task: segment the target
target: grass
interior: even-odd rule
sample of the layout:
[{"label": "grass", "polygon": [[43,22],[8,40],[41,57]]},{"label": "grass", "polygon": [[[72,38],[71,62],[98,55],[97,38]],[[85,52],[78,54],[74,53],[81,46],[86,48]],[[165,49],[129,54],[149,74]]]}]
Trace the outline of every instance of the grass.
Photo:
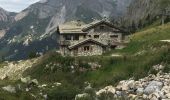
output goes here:
[{"label": "grass", "polygon": [[[44,91],[49,95],[50,99],[66,97],[71,99],[75,97],[75,95],[84,91],[85,84],[83,83],[87,81],[91,83],[93,88],[98,89],[105,86],[110,85],[115,85],[121,80],[128,79],[132,77],[137,80],[138,79],[146,76],[151,73],[155,73],[152,68],[152,66],[158,64],[162,64],[166,66],[164,70],[166,72],[170,72],[170,43],[159,42],[162,40],[170,39],[170,24],[166,24],[165,26],[160,26],[147,29],[136,33],[131,36],[131,40],[127,47],[121,50],[114,50],[106,54],[101,56],[81,57],[63,57],[58,54],[54,52],[50,52],[41,59],[31,68],[24,72],[24,76],[30,76],[37,79],[42,84],[46,83],[47,84],[51,84],[55,82],[59,82],[62,83],[62,87],[48,88]],[[92,62],[101,65],[102,67],[95,70],[89,69],[89,62],[92,63]],[[114,53],[118,53],[124,55],[121,57],[111,57],[110,55]],[[80,72],[79,69],[84,67],[87,71]],[[0,95],[8,95],[4,92],[0,92]],[[22,97],[24,98],[26,94],[21,93]],[[71,67],[74,66],[74,73]]]}]

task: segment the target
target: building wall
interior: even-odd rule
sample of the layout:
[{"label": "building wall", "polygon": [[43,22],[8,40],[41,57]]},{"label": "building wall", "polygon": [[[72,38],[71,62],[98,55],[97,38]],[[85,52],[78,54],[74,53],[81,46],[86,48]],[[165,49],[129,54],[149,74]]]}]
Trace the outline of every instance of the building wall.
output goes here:
[{"label": "building wall", "polygon": [[[66,46],[68,47],[62,46],[61,45],[60,50],[63,55],[81,56],[94,55],[101,55],[104,51],[102,47],[98,45],[93,43],[89,43],[84,45],[82,45],[74,50],[69,51],[68,46],[72,45],[74,45],[74,44],[89,38],[91,38],[98,41],[103,43],[104,44],[108,45],[110,41],[111,42],[113,41],[117,42],[121,42],[122,40],[122,33],[119,33],[119,30],[116,29],[108,26],[104,24],[100,24],[102,25],[98,25],[93,28],[88,30],[87,32],[88,34],[70,34],[71,35],[71,40],[65,40],[65,35],[60,35],[60,41],[65,41],[69,42],[69,45]],[[94,49],[92,51],[88,51],[84,52],[83,47],[88,45]],[[73,40],[73,36],[74,35],[79,35],[79,40]],[[97,35],[100,37],[98,38],[94,38],[94,36],[95,36]]]},{"label": "building wall", "polygon": [[61,55],[65,56],[63,55],[68,56],[69,56],[71,52],[70,51],[67,46],[60,46],[60,51]]},{"label": "building wall", "polygon": [[[103,24],[104,25],[100,24],[102,25],[97,26],[92,29],[91,28],[88,32],[88,36],[92,35],[91,36],[93,39],[95,35],[99,35],[99,38],[97,40],[101,41],[102,43],[106,43],[107,45],[108,41],[112,41],[121,42],[122,40],[122,33],[119,33],[117,32],[118,30],[114,28],[112,28],[108,26]],[[103,25],[104,29],[99,28],[102,27]],[[118,37],[113,37],[113,36],[117,36]]]},{"label": "building wall", "polygon": [[[101,55],[105,52],[105,48],[104,48],[101,46],[97,44],[93,43],[87,43],[85,44],[84,44],[80,46],[79,46],[75,49],[71,50],[71,55],[74,56],[88,56],[97,55]],[[86,47],[89,46],[90,47],[89,50],[84,50],[85,46]]]}]

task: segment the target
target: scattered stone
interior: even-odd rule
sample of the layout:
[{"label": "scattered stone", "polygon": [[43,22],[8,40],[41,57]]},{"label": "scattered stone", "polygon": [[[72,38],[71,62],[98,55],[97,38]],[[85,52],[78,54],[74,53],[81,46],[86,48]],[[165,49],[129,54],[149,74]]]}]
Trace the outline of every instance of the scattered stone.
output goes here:
[{"label": "scattered stone", "polygon": [[116,93],[116,89],[112,86],[109,86],[105,87],[105,88],[100,90],[97,92],[96,93],[97,96],[99,96],[103,93],[110,93],[115,94]]},{"label": "scattered stone", "polygon": [[91,89],[92,88],[90,83],[89,82],[85,82],[86,88],[85,86],[85,90]]},{"label": "scattered stone", "polygon": [[76,95],[75,100],[81,100],[79,99],[84,98],[90,95],[86,93],[82,93],[84,94],[80,94]]},{"label": "scattered stone", "polygon": [[30,77],[25,77],[27,78],[22,78],[20,79],[22,83],[28,83],[32,80],[31,79]]},{"label": "scattered stone", "polygon": [[[98,91],[96,93],[97,96],[100,96],[100,94],[105,93],[107,94],[109,92],[113,94],[115,98],[127,98],[129,100],[162,100],[170,100],[170,73],[166,73],[160,72],[156,75],[153,75],[151,74],[147,77],[140,79],[137,81],[135,81],[132,79],[120,81],[116,87],[110,86],[105,87],[105,88]],[[163,68],[162,65],[161,68]]]},{"label": "scattered stone", "polygon": [[54,84],[54,85],[59,86],[63,85],[62,84],[58,82],[57,82],[55,83]]},{"label": "scattered stone", "polygon": [[38,85],[38,83],[37,79],[33,79],[32,81],[31,79],[31,83],[36,84],[34,85]]},{"label": "scattered stone", "polygon": [[11,93],[16,93],[16,91],[15,87],[14,87],[10,85],[7,86],[3,87],[2,88],[2,89]]},{"label": "scattered stone", "polygon": [[3,80],[7,78],[11,80],[17,80],[21,78],[24,71],[29,68],[33,66],[32,65],[36,63],[38,59],[39,58],[36,58],[34,59],[21,61],[23,60],[20,61],[14,62],[5,62],[5,65],[0,68],[0,79]]},{"label": "scattered stone", "polygon": [[154,66],[153,65],[153,69],[157,71],[163,70],[165,67],[165,66],[159,64]]},{"label": "scattered stone", "polygon": [[47,85],[48,84],[44,84],[40,87],[46,87]]},{"label": "scattered stone", "polygon": [[139,88],[136,90],[136,94],[139,95],[143,95],[144,91],[144,88]]}]

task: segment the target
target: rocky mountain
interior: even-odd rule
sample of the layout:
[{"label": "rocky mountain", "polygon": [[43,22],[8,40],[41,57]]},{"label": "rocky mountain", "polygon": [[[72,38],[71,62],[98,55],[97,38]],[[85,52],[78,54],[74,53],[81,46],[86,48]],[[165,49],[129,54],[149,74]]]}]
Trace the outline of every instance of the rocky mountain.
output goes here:
[{"label": "rocky mountain", "polygon": [[144,24],[150,21],[153,22],[156,20],[161,18],[161,14],[166,11],[165,10],[165,9],[169,9],[170,7],[170,1],[168,0],[132,0],[132,2],[128,8],[128,10],[124,17],[127,23],[131,23],[130,24],[134,22],[135,23],[137,24],[142,22],[142,24]]},{"label": "rocky mountain", "polygon": [[0,8],[0,22],[7,22],[14,21],[14,17],[16,14],[17,13],[9,12],[7,11],[2,8]]},{"label": "rocky mountain", "polygon": [[8,28],[10,25],[10,24],[14,22],[14,15],[15,17],[16,13],[6,11],[2,8],[0,8],[0,38],[2,38],[6,32],[6,28],[7,30]]},{"label": "rocky mountain", "polygon": [[2,56],[6,56],[6,59],[22,59],[27,57],[30,52],[44,53],[46,50],[57,48],[57,39],[56,34],[54,34],[56,27],[60,24],[73,20],[80,20],[86,22],[84,23],[88,23],[96,19],[100,19],[104,17],[112,18],[116,18],[123,15],[124,14],[127,7],[130,3],[131,0],[104,0],[106,1],[100,0],[42,0],[32,5],[15,16],[15,21],[6,33],[6,34],[3,39],[0,40],[0,46],[3,48],[0,48],[0,55]]}]

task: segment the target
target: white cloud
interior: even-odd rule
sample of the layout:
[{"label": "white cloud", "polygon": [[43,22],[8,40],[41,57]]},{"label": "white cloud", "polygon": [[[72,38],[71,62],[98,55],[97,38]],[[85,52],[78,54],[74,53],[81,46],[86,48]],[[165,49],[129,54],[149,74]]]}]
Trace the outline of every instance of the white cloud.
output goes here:
[{"label": "white cloud", "polygon": [[30,5],[34,3],[40,1],[38,0],[0,0],[0,7],[1,7],[9,11],[17,12],[21,11],[26,8]]}]

